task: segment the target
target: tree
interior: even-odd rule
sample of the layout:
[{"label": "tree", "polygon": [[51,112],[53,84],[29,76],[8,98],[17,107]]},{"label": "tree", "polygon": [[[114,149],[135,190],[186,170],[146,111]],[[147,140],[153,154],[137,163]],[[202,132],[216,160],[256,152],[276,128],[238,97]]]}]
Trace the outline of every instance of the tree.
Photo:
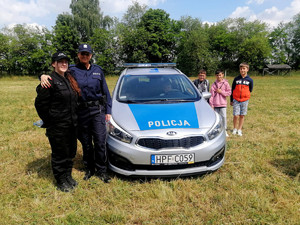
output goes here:
[{"label": "tree", "polygon": [[273,29],[273,30],[269,35],[269,39],[270,45],[272,49],[272,55],[270,59],[272,61],[269,63],[281,64],[285,64],[289,62],[290,54],[289,46],[290,44],[288,37],[288,32],[287,25],[282,23],[280,23],[277,27]]},{"label": "tree", "polygon": [[32,52],[30,64],[28,69],[28,73],[36,75],[45,72],[49,71],[49,66],[52,70],[51,63],[51,57],[53,53],[54,49],[52,44],[51,42],[53,38],[53,36],[49,30],[44,27],[40,29],[36,29],[34,33],[34,39],[35,37],[38,41],[38,45],[34,52],[33,50]]},{"label": "tree", "polygon": [[7,67],[9,56],[9,43],[10,39],[8,35],[0,33],[0,63],[1,75],[3,71],[7,71],[8,69],[8,65]]},{"label": "tree", "polygon": [[239,18],[235,19],[226,19],[208,28],[209,36],[210,47],[211,47],[210,51],[218,55],[218,59],[220,60],[220,67],[227,69],[236,69],[239,63],[243,61],[249,62],[252,68],[257,69],[262,69],[265,63],[266,63],[266,59],[270,57],[271,53],[271,48],[268,39],[268,34],[267,25],[257,20],[251,22],[247,22],[245,18]]},{"label": "tree", "polygon": [[80,41],[83,42],[88,42],[93,34],[95,29],[100,28],[101,23],[101,19],[103,16],[100,12],[99,0],[72,0],[70,6],[73,17],[74,25],[79,35]]},{"label": "tree", "polygon": [[141,20],[141,17],[145,14],[147,7],[146,5],[141,5],[140,6],[138,2],[134,2],[133,6],[129,6],[125,14],[123,15],[122,22],[118,24],[116,31],[117,40],[119,51],[119,57],[120,63],[124,62],[148,62],[147,58],[145,53],[147,44],[146,42],[147,36],[143,34],[143,29],[138,29],[137,27]]},{"label": "tree", "polygon": [[121,60],[130,63],[136,62],[137,63],[150,62],[146,54],[148,46],[147,42],[149,38],[148,35],[145,30],[141,28],[137,29],[134,29],[130,30],[125,28],[124,30],[123,28],[122,36],[120,36],[121,50],[121,57],[120,55]]},{"label": "tree", "polygon": [[270,57],[271,53],[271,49],[268,40],[263,33],[258,33],[258,34],[244,40],[244,42],[240,45],[239,58],[239,62],[243,62],[245,61],[249,63],[254,70],[262,70],[264,67],[266,63],[266,59]]},{"label": "tree", "polygon": [[206,69],[209,73],[213,71],[217,68],[217,61],[214,53],[209,51],[210,47],[209,42],[209,37],[204,26],[202,24],[200,20],[189,17],[182,17],[181,20],[182,31],[181,38],[179,43],[178,52],[178,59],[177,57],[178,68],[182,70],[186,74],[190,76],[197,75],[200,69]]},{"label": "tree", "polygon": [[5,29],[9,37],[9,44],[7,62],[7,69],[9,73],[20,74],[26,74],[35,75],[40,73],[44,71],[48,71],[51,59],[50,55],[52,51],[51,41],[51,35],[49,31],[45,28],[41,29],[37,27],[32,27],[19,24],[10,29]]},{"label": "tree", "polygon": [[119,41],[122,49],[120,58],[127,62],[171,62],[175,60],[176,35],[178,35],[177,23],[169,18],[169,14],[160,9],[149,9],[144,14],[143,10],[147,7],[140,7],[136,2],[135,5],[127,11],[127,15],[123,19],[124,22],[119,26]]},{"label": "tree", "polygon": [[118,18],[114,17],[106,16],[104,16],[101,14],[100,28],[108,30],[114,29],[118,23]]},{"label": "tree", "polygon": [[55,47],[56,51],[61,51],[70,56],[73,61],[75,62],[77,55],[77,51],[79,44],[80,40],[75,27],[72,15],[68,14],[59,14],[57,18],[53,31],[54,36],[53,37],[53,46]]},{"label": "tree", "polygon": [[[175,47],[175,38],[176,34],[174,29],[173,22],[169,17],[169,15],[164,10],[158,9],[150,9],[142,16],[141,21],[138,25],[138,29],[144,32],[145,37],[147,37],[147,46],[145,54],[147,59],[151,62],[169,62],[174,60],[174,55],[172,51]],[[141,34],[141,32],[138,33]]]},{"label": "tree", "polygon": [[[243,61],[249,62],[253,69],[259,69],[263,67],[265,63],[265,59],[269,57],[271,53],[271,49],[268,40],[268,36],[267,25],[260,21],[256,20],[251,22],[247,22],[245,18],[239,18],[235,19],[228,19],[228,30],[233,33],[237,37],[235,42],[237,47],[235,50],[237,51],[233,54],[236,56],[236,66]],[[257,51],[253,51],[254,48]]]},{"label": "tree", "polygon": [[299,69],[300,67],[300,54],[299,56],[300,48],[300,13],[298,13],[294,18],[292,22],[288,23],[291,28],[291,47],[292,51],[291,62],[292,66],[296,69]]},{"label": "tree", "polygon": [[268,34],[267,25],[260,21],[256,20],[252,22],[246,22],[246,18],[240,18],[233,21],[233,26],[229,27],[237,36],[237,44],[238,48],[237,57],[237,63],[243,62],[245,61],[249,63],[254,70],[262,69],[266,63],[266,59],[271,56],[271,48],[268,39]]},{"label": "tree", "polygon": [[132,6],[129,6],[126,13],[124,15],[122,19],[123,24],[128,27],[130,28],[134,28],[134,30],[141,21],[142,16],[144,15],[147,10],[148,7],[145,5],[141,5],[136,1],[134,1]]},{"label": "tree", "polygon": [[213,53],[218,57],[219,63],[218,67],[225,69],[234,68],[236,64],[234,63],[237,59],[237,55],[239,43],[238,44],[237,36],[236,32],[230,32],[229,28],[229,21],[224,20],[216,24],[210,26],[206,29],[209,36],[208,40],[209,42],[209,51]]},{"label": "tree", "polygon": [[94,34],[91,38],[92,47],[94,52],[94,58],[96,62],[96,64],[100,65],[104,68],[105,72],[109,74],[113,74],[115,69],[117,65],[115,64],[118,62],[117,53],[117,45],[116,40],[114,37],[114,33],[101,28],[95,30]]}]

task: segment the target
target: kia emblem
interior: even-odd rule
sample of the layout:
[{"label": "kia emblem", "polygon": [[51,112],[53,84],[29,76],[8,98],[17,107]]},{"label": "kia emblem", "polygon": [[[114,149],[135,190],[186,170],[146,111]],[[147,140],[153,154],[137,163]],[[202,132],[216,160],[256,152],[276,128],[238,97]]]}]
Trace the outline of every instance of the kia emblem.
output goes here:
[{"label": "kia emblem", "polygon": [[167,135],[172,136],[176,135],[177,133],[174,131],[170,131],[166,133]]}]

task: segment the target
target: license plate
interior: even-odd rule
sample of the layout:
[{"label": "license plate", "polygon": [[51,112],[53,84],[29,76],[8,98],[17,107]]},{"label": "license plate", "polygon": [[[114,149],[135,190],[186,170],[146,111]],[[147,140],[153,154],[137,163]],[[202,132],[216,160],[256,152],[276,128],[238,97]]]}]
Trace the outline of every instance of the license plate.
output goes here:
[{"label": "license plate", "polygon": [[194,162],[195,154],[187,153],[185,154],[175,154],[157,155],[151,155],[151,164],[154,165],[163,165],[182,164],[193,164]]}]

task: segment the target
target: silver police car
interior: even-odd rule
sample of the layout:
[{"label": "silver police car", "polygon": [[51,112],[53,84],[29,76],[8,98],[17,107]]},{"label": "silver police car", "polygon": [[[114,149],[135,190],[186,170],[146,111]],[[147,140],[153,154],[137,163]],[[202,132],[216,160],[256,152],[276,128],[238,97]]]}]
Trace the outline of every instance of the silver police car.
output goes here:
[{"label": "silver police car", "polygon": [[207,103],[210,93],[200,93],[188,77],[176,68],[176,64],[170,63],[160,64],[126,64],[126,69],[121,73],[113,93],[112,110],[112,116],[107,125],[108,132],[107,145],[109,164],[110,169],[115,172],[127,176],[172,177],[199,174],[214,171],[221,167],[224,162],[226,147],[226,136],[222,119]]}]

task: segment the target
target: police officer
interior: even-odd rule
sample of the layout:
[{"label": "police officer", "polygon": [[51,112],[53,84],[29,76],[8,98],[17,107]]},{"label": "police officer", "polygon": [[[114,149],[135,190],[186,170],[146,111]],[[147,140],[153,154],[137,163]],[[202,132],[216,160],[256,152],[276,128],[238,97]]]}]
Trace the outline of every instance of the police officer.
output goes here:
[{"label": "police officer", "polygon": [[[91,176],[95,175],[96,176],[105,182],[109,182],[110,178],[107,172],[106,136],[106,121],[110,121],[111,111],[111,98],[102,68],[100,66],[91,63],[92,55],[93,54],[91,46],[87,44],[80,44],[77,55],[80,62],[75,65],[70,65],[69,69],[78,83],[81,90],[81,98],[79,99],[78,118],[79,129],[78,130],[78,138],[82,144],[83,152],[83,160],[86,170],[84,180],[88,180]],[[42,82],[46,82],[48,78],[43,75],[41,78]]]},{"label": "police officer", "polygon": [[84,179],[87,180],[94,174],[105,182],[109,182],[110,179],[107,173],[106,136],[106,121],[110,120],[111,110],[111,98],[107,84],[101,67],[90,62],[92,55],[92,50],[89,44],[80,44],[78,51],[78,55],[79,63],[75,65],[71,65],[70,68],[82,91],[82,97],[79,102],[79,109],[78,113],[80,130],[79,135],[79,140],[81,141],[83,149],[83,161],[86,167],[86,173]]},{"label": "police officer", "polygon": [[51,163],[53,174],[57,182],[58,189],[64,192],[68,192],[78,185],[77,183],[72,177],[73,158],[75,157],[77,148],[77,103],[78,95],[80,95],[80,90],[75,80],[68,71],[69,58],[63,52],[58,52],[52,55],[52,65],[54,69],[52,73],[50,82],[51,86],[50,88],[42,88],[41,84],[37,86],[36,90],[37,92],[37,96],[35,100],[35,106],[39,116],[43,121],[43,127],[46,128],[46,136],[48,137],[51,147],[52,152],[51,157]]}]

